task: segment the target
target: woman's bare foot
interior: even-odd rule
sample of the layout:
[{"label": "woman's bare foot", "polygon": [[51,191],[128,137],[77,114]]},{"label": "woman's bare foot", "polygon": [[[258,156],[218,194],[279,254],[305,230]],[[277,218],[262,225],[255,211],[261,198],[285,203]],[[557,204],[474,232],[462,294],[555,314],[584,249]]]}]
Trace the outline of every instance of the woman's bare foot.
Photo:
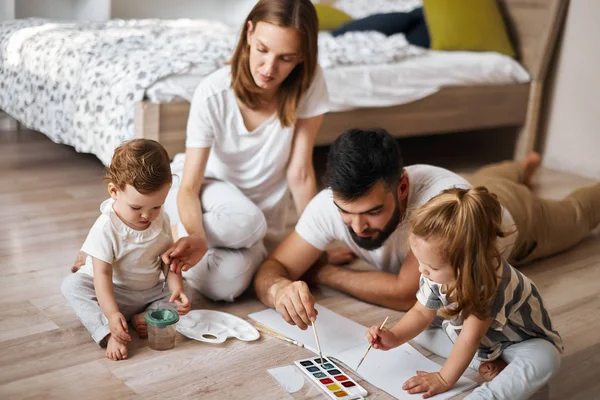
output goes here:
[{"label": "woman's bare foot", "polygon": [[108,358],[114,361],[125,359],[128,357],[128,352],[126,344],[120,343],[110,335],[109,336],[105,354],[107,358]]},{"label": "woman's bare foot", "polygon": [[525,159],[521,162],[522,170],[522,183],[528,186],[532,185],[531,184],[531,179],[536,170],[538,169],[541,164],[541,158],[539,153],[531,151],[526,155]]},{"label": "woman's bare foot", "polygon": [[71,273],[75,273],[85,264],[87,256],[83,251],[79,251],[79,252],[71,268]]},{"label": "woman's bare foot", "polygon": [[506,362],[500,358],[496,358],[498,359],[488,362],[484,362],[480,364],[479,371],[480,376],[487,382],[492,380],[507,366]]},{"label": "woman's bare foot", "polygon": [[133,315],[132,319],[131,320],[133,327],[141,338],[144,338],[148,336],[147,324],[144,317],[145,317],[145,312]]}]

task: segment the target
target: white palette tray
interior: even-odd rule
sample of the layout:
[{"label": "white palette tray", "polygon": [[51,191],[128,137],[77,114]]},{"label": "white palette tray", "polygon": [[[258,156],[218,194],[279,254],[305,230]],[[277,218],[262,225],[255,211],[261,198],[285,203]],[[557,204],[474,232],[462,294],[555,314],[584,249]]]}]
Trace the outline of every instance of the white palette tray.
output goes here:
[{"label": "white palette tray", "polygon": [[248,322],[240,318],[230,314],[218,311],[210,310],[192,310],[186,315],[181,317],[176,326],[176,330],[186,337],[208,343],[216,344],[225,342],[230,336],[245,341],[252,341],[258,339],[260,336],[259,332]]}]

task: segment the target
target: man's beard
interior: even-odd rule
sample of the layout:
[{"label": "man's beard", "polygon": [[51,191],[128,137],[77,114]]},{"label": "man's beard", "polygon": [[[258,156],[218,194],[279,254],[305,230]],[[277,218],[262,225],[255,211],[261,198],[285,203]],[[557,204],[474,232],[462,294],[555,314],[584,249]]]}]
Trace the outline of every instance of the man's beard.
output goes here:
[{"label": "man's beard", "polygon": [[354,242],[360,247],[366,250],[374,250],[382,246],[389,237],[396,229],[401,219],[401,215],[398,201],[396,201],[395,209],[393,215],[383,229],[374,229],[370,231],[377,234],[375,238],[367,237],[361,237],[356,234],[350,226],[347,227],[350,234]]}]

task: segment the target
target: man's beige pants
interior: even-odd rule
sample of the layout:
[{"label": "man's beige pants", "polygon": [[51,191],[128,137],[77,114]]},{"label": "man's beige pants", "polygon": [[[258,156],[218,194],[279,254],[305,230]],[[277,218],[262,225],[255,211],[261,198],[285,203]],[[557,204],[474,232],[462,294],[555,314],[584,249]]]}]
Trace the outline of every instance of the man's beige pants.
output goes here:
[{"label": "man's beige pants", "polygon": [[522,183],[522,167],[518,162],[509,161],[491,165],[482,168],[466,179],[475,187],[484,185],[491,192],[496,194],[500,203],[511,213],[518,230],[518,236],[509,261],[516,265],[522,265],[537,259],[552,255],[572,247],[592,232],[600,224],[600,183],[595,185],[581,188],[574,191],[561,200],[553,200],[540,198]]}]

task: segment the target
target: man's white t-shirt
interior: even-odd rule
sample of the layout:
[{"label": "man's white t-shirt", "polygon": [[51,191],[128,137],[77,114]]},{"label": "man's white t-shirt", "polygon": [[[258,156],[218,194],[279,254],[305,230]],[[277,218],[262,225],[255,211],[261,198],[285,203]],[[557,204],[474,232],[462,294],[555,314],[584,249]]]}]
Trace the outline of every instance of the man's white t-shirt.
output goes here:
[{"label": "man's white t-shirt", "polygon": [[159,217],[152,222],[149,227],[142,231],[135,230],[129,227],[118,217],[113,208],[113,199],[107,199],[102,204],[100,209],[102,213],[91,228],[81,250],[88,255],[85,264],[78,272],[86,274],[93,277],[93,270],[92,257],[112,265],[113,284],[137,291],[149,289],[158,284],[162,268],[162,264],[158,257],[171,246],[173,242],[169,220],[165,212],[161,210]]},{"label": "man's white t-shirt", "polygon": [[[233,90],[231,86],[231,68],[227,66],[208,76],[196,89],[192,102],[188,121],[186,143],[186,148],[201,148],[212,147],[206,168],[205,176],[231,182],[261,209],[265,212],[268,224],[280,222],[268,220],[268,211],[278,205],[287,191],[286,169],[291,153],[295,125],[282,127],[276,113],[251,132],[247,130]],[[296,113],[297,119],[305,119],[326,113],[329,108],[328,93],[322,69],[318,65],[313,80],[306,92],[301,98]]]},{"label": "man's white t-shirt", "polygon": [[[343,221],[333,201],[333,195],[331,189],[324,189],[312,199],[301,216],[295,228],[299,235],[317,249],[324,251],[329,244],[336,240],[345,244],[359,257],[373,266],[385,272],[397,274],[409,251],[407,218],[405,218],[380,248],[373,250],[366,250],[358,246],[353,240],[348,228]],[[445,169],[428,165],[413,165],[404,168],[409,180],[409,192],[407,206],[409,210],[424,204],[443,190],[455,187],[462,188],[472,188],[465,179],[454,173]],[[499,247],[504,255],[509,256],[514,244],[514,234],[499,243]],[[503,231],[514,231],[514,220],[507,210],[503,208]]]}]

